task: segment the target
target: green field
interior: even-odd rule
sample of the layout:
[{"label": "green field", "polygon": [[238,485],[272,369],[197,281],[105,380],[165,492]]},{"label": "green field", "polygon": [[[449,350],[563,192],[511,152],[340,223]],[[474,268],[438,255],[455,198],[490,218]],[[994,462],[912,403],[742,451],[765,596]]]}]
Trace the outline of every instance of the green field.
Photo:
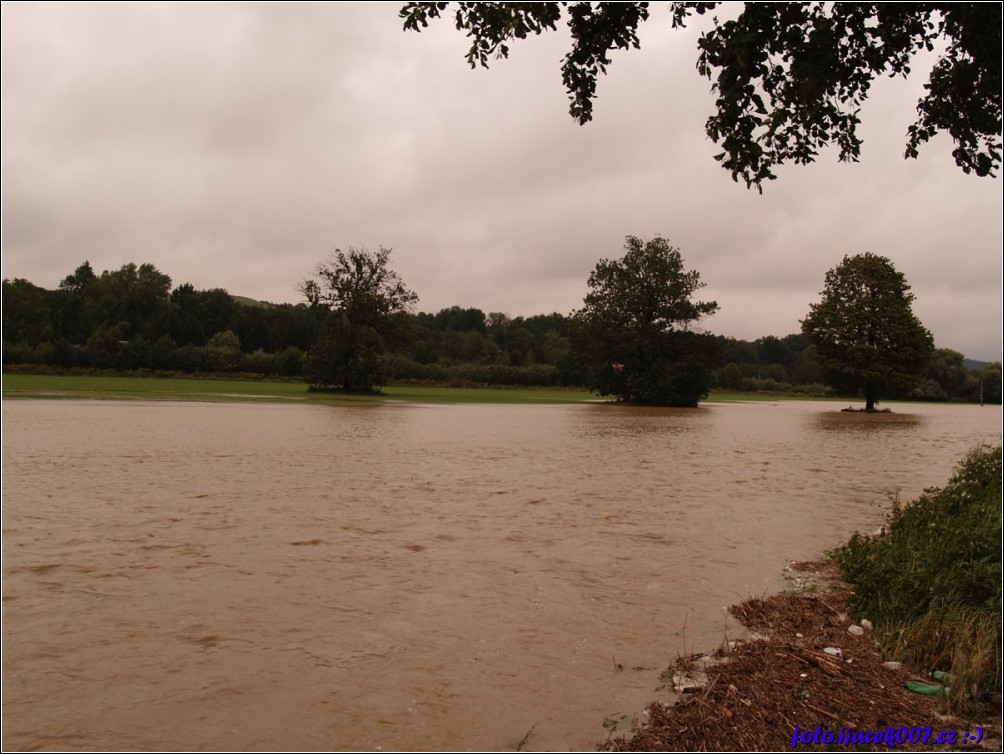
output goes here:
[{"label": "green field", "polygon": [[581,390],[514,388],[465,388],[398,386],[385,387],[380,395],[351,395],[309,392],[304,383],[205,379],[190,379],[102,376],[71,376],[4,374],[2,380],[2,398],[154,400],[232,402],[274,402],[328,405],[356,405],[395,401],[422,403],[499,403],[544,404],[578,403],[597,399],[595,395]]},{"label": "green field", "polygon": [[[2,398],[70,399],[157,400],[225,402],[273,402],[327,405],[365,405],[391,401],[421,403],[559,404],[595,402],[603,399],[584,390],[549,388],[515,388],[386,386],[379,395],[354,395],[309,392],[305,384],[297,382],[276,382],[245,380],[76,375],[70,376],[9,373],[2,377]],[[714,402],[738,402],[810,399],[803,396],[786,397],[766,394],[715,392],[707,400]]]}]

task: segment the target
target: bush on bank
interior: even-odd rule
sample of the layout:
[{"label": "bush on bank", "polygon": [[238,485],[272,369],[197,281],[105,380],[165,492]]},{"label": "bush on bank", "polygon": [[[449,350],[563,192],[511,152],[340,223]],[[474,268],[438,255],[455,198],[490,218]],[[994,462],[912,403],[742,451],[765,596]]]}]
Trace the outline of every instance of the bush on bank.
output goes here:
[{"label": "bush on bank", "polygon": [[974,449],[962,461],[944,488],[927,490],[919,499],[906,506],[895,504],[885,531],[877,536],[854,535],[850,541],[830,554],[855,590],[849,606],[858,615],[872,619],[884,648],[894,657],[919,669],[950,671],[949,706],[957,712],[974,711],[986,706],[999,706],[1001,695],[1001,662],[1002,562],[1000,545],[1002,533],[1002,447]]}]

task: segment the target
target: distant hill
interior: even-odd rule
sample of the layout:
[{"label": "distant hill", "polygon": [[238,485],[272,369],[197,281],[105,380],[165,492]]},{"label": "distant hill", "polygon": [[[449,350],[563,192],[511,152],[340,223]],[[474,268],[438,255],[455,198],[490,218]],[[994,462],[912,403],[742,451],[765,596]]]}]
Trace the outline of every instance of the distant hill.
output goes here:
[{"label": "distant hill", "polygon": [[276,308],[277,305],[272,303],[257,300],[242,296],[231,295],[231,298],[237,303],[246,306],[257,308],[262,308],[267,309]]},{"label": "distant hill", "polygon": [[992,362],[981,361],[965,358],[963,360],[963,366],[968,369],[975,371],[981,371],[992,364]]}]

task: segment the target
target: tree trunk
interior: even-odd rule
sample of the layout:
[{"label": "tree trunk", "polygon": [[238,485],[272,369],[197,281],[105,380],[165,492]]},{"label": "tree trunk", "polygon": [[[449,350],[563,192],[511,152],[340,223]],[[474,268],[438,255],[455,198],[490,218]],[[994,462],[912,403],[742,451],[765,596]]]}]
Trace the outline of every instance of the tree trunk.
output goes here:
[{"label": "tree trunk", "polygon": [[875,412],[875,403],[876,403],[874,391],[872,386],[869,382],[866,387],[866,403],[865,412]]}]

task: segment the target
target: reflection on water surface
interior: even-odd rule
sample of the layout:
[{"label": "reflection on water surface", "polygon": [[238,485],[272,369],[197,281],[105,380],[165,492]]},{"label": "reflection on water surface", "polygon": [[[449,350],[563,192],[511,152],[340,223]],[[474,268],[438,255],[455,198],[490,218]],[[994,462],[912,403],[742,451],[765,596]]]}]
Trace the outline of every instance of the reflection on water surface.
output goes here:
[{"label": "reflection on water surface", "polygon": [[884,437],[898,430],[913,431],[928,419],[924,415],[909,413],[884,413],[866,414],[859,412],[831,411],[815,414],[812,418],[820,430],[851,434],[878,433]]}]

